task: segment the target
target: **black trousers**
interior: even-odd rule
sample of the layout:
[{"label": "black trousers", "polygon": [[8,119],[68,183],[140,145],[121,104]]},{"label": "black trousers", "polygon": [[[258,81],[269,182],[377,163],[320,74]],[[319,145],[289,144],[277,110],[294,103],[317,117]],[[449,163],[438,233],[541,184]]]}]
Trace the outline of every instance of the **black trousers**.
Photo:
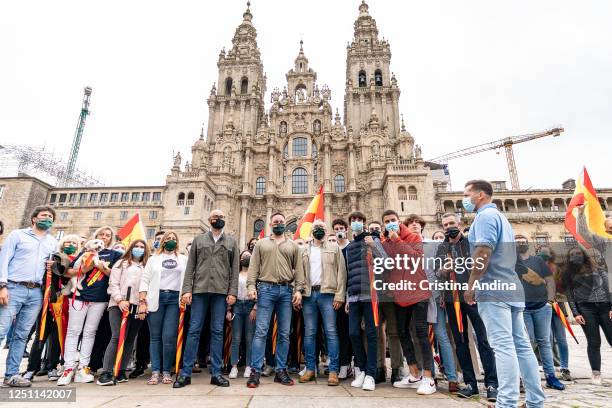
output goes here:
[{"label": "black trousers", "polygon": [[610,308],[610,303],[606,302],[594,303],[586,303],[579,302],[577,306],[579,312],[585,320],[585,325],[581,325],[587,339],[587,354],[592,371],[600,371],[601,367],[601,345],[600,326],[609,344],[612,348],[612,321],[609,316]]},{"label": "black trousers", "polygon": [[345,311],[344,305],[340,309],[336,311],[336,320],[337,330],[339,342],[339,362],[340,366],[348,366],[351,364],[352,356],[352,350],[351,343],[349,335],[349,319],[348,315]]},{"label": "black trousers", "polygon": [[[295,368],[299,369],[303,345],[304,325],[303,317],[301,310],[292,310],[292,321],[289,340],[289,354],[287,359],[288,367]],[[298,350],[298,341],[300,345]],[[300,329],[298,333],[298,325]]]},{"label": "black trousers", "polygon": [[484,379],[486,387],[491,386],[497,388],[498,384],[495,361],[495,354],[488,342],[486,330],[485,326],[478,312],[477,305],[470,305],[466,303],[460,303],[464,333],[459,332],[455,310],[452,302],[446,302],[446,310],[456,348],[456,353],[464,378],[465,383],[476,387],[477,383],[469,347],[468,324],[468,316],[476,333],[477,344],[480,357],[485,373]]},{"label": "black trousers", "polygon": [[424,368],[433,367],[433,353],[428,338],[428,332],[429,326],[427,322],[427,317],[428,301],[423,301],[404,308],[396,304],[396,315],[398,326],[398,332],[402,349],[408,365],[417,364],[417,361],[414,349],[414,344],[410,334],[409,327],[410,321],[414,319],[417,341],[422,355]]},{"label": "black trousers", "polygon": [[140,369],[146,370],[150,362],[150,341],[149,326],[145,319],[140,326],[137,334],[136,343],[136,349],[135,358],[136,356],[135,367]]},{"label": "black trousers", "polygon": [[40,340],[41,318],[40,314],[37,320],[34,340],[30,351],[27,368],[27,371],[37,372],[41,369],[42,353],[46,342],[47,348],[45,363],[45,367],[47,371],[55,369],[60,361],[61,348],[60,347],[56,324],[52,317],[52,313],[49,311],[46,317],[47,322],[45,328],[42,341]]}]

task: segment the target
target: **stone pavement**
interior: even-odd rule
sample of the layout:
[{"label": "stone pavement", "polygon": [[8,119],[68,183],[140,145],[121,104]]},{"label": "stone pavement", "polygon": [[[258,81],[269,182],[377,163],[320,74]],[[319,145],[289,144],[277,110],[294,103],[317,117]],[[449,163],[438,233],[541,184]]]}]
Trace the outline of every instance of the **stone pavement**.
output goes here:
[{"label": "stone pavement", "polygon": [[[192,385],[176,390],[167,385],[147,386],[145,377],[114,386],[101,387],[94,384],[76,384],[77,403],[38,403],[19,402],[14,403],[0,402],[0,406],[30,407],[67,407],[71,406],[88,407],[151,407],[176,408],[192,406],[212,406],[216,408],[234,407],[266,408],[287,406],[292,408],[305,407],[338,408],[342,407],[369,408],[383,407],[390,408],[411,406],[443,408],[450,407],[482,407],[488,405],[484,399],[462,400],[446,393],[446,382],[440,382],[439,392],[430,396],[418,396],[415,390],[395,390],[390,384],[378,385],[373,393],[350,387],[350,382],[346,381],[338,387],[328,387],[324,378],[320,378],[318,383],[298,384],[288,387],[273,383],[270,378],[264,378],[259,389],[246,389],[244,377],[234,380],[228,389],[209,385],[209,374],[194,374]],[[570,368],[576,379],[575,383],[567,385],[567,389],[561,392],[545,389],[548,398],[545,406],[558,408],[591,407],[612,407],[612,387],[590,386],[590,371],[586,355],[586,340],[581,330],[574,327],[580,342],[579,346],[571,339],[570,352]],[[612,380],[612,351],[605,341],[602,347],[603,372],[605,377]],[[35,377],[34,387],[59,387],[47,381],[45,377]],[[1,350],[0,355],[0,369],[3,374],[7,350]],[[25,370],[26,360],[22,362]],[[0,392],[6,392],[5,387]]]}]

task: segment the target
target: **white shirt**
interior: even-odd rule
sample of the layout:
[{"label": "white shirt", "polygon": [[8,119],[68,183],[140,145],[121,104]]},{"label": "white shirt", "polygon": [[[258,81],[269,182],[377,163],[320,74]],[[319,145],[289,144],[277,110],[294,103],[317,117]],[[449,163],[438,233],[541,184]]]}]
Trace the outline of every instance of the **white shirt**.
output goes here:
[{"label": "white shirt", "polygon": [[311,286],[321,285],[322,264],[321,253],[321,247],[316,246],[311,244],[310,247],[310,258],[309,256],[310,264],[310,282]]},{"label": "white shirt", "polygon": [[166,290],[181,291],[181,274],[184,267],[179,264],[177,256],[174,253],[170,254],[161,253],[162,261],[162,265],[160,279],[160,290]]},{"label": "white shirt", "polygon": [[237,299],[240,300],[248,300],[247,287],[247,273],[239,273],[238,291],[237,295]]},{"label": "white shirt", "polygon": [[223,229],[219,235],[215,235],[213,232],[212,234],[215,244],[218,241],[223,234]]}]

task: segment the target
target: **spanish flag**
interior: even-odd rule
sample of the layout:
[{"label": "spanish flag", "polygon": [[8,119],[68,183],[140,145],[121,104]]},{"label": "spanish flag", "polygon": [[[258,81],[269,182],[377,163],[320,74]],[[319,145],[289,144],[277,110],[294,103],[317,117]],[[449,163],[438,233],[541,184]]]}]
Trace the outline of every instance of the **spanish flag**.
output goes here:
[{"label": "spanish flag", "polygon": [[140,218],[140,214],[136,213],[117,233],[117,235],[121,240],[127,249],[132,242],[138,239],[146,240],[143,225]]},{"label": "spanish flag", "polygon": [[565,220],[565,226],[579,243],[589,249],[590,246],[583,237],[578,234],[576,225],[577,221],[577,211],[576,207],[580,205],[586,204],[585,209],[585,216],[589,230],[594,234],[606,238],[612,239],[612,235],[608,234],[605,229],[604,224],[606,217],[601,207],[595,190],[585,167],[576,183],[574,194],[567,208]]},{"label": "spanish flag", "polygon": [[304,215],[302,218],[294,235],[294,240],[300,238],[306,240],[309,236],[312,229],[312,225],[315,220],[324,220],[324,196],[323,187],[321,184],[318,194],[314,197]]}]

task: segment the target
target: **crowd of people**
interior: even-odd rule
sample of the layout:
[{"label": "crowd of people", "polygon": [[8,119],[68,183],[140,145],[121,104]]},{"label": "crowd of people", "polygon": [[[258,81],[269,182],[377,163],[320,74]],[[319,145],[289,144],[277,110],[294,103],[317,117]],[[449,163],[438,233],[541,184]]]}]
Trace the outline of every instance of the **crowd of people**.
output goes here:
[{"label": "crowd of people", "polygon": [[[61,387],[73,382],[113,385],[144,375],[150,364],[149,385],[167,384],[179,389],[191,384],[193,374],[209,366],[212,384],[226,388],[241,373],[250,389],[260,386],[260,376],[274,376],[274,382],[289,386],[326,376],[329,387],[350,379],[350,386],[370,391],[388,379],[394,388],[414,388],[419,395],[437,393],[439,381],[447,382],[447,391],[465,399],[483,393],[500,407],[515,407],[523,390],[528,407],[542,406],[545,399],[538,367],[542,367],[545,387],[562,391],[571,380],[566,322],[575,320],[585,333],[593,383],[601,385],[601,330],[612,347],[612,300],[608,277],[609,241],[589,233],[584,218],[584,207],[579,208],[578,230],[589,243],[589,250],[575,244],[559,255],[551,244],[531,244],[527,236],[515,235],[509,222],[492,202],[493,188],[485,180],[472,180],[465,185],[463,208],[476,216],[466,229],[455,213],[441,216],[441,229],[428,238],[423,235],[426,222],[416,214],[402,221],[394,209],[384,211],[380,220],[369,220],[359,211],[329,224],[315,219],[308,239],[290,239],[282,212],[273,214],[269,220],[270,236],[251,240],[241,249],[235,237],[225,231],[225,213],[214,209],[207,218],[211,229],[182,246],[175,231],[158,231],[152,244],[138,238],[125,247],[110,226],[100,227],[90,238],[67,234],[58,243],[51,233],[56,212],[49,206],[36,207],[31,216],[31,227],[10,232],[0,248],[0,339],[5,339],[9,349],[3,386],[27,388],[40,372]],[[414,268],[403,268],[393,259],[433,259]],[[480,389],[474,364],[479,358],[484,372],[484,389]],[[20,364],[31,338],[27,369],[20,374]],[[377,279],[385,283],[385,290],[372,290]],[[407,282],[417,283],[417,289],[398,289]],[[373,273],[373,265],[385,265],[383,273]],[[612,218],[606,219],[606,230],[612,234]]]}]

